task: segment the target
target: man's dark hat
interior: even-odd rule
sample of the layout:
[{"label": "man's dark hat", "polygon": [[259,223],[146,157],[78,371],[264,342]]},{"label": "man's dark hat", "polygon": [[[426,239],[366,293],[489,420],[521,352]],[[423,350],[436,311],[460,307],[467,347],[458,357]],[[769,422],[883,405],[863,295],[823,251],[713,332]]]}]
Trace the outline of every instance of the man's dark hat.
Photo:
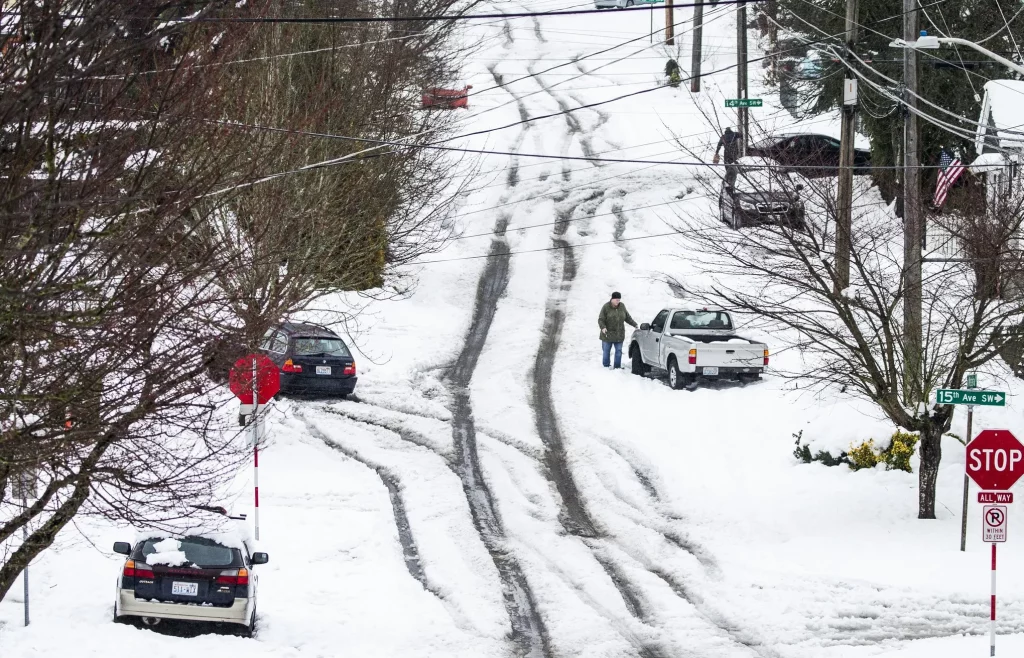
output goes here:
[{"label": "man's dark hat", "polygon": [[621,295],[620,293],[616,291],[617,292],[613,292],[611,296],[612,299],[621,299]]}]

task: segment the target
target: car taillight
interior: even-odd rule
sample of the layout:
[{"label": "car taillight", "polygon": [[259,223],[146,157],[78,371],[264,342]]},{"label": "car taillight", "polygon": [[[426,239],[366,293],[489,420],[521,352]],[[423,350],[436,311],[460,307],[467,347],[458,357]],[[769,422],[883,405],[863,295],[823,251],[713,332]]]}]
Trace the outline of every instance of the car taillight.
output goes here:
[{"label": "car taillight", "polygon": [[125,577],[134,578],[153,579],[155,578],[154,573],[149,565],[142,563],[137,563],[132,560],[127,560],[124,566],[122,575]]},{"label": "car taillight", "polygon": [[281,370],[287,373],[302,373],[302,365],[295,365],[291,359],[287,359],[283,364]]},{"label": "car taillight", "polygon": [[768,367],[769,363],[769,350],[765,349],[763,353],[763,365]]},{"label": "car taillight", "polygon": [[344,375],[356,375],[356,365],[354,361],[352,363],[345,365],[343,372]]},{"label": "car taillight", "polygon": [[220,575],[216,579],[216,583],[222,585],[230,585],[234,586],[239,585],[248,585],[249,582],[247,569],[242,569],[222,571]]},{"label": "car taillight", "polygon": [[688,364],[696,364],[697,360],[697,349],[690,349],[688,355]]}]

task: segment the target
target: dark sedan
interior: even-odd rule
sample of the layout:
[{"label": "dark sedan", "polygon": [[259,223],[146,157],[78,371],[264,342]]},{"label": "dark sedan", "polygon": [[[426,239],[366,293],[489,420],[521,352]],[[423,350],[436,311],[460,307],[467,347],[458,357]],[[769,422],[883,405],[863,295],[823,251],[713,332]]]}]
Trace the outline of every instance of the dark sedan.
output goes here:
[{"label": "dark sedan", "polygon": [[343,340],[331,330],[317,325],[300,323],[284,323],[277,328],[268,331],[260,348],[280,369],[281,393],[324,395],[344,397],[354,391],[357,381],[355,361]]},{"label": "dark sedan", "polygon": [[[783,171],[798,173],[808,178],[833,176],[837,176],[840,159],[840,140],[828,136],[817,134],[784,134],[773,136],[748,147],[747,155],[770,158],[780,163]],[[870,150],[854,148],[854,174],[868,174],[872,163]]]}]

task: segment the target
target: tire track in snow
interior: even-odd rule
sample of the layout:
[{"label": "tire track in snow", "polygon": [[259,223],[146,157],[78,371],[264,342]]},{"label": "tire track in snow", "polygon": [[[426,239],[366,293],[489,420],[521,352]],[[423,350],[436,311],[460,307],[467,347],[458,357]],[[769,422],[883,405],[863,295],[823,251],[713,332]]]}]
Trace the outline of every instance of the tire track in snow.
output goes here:
[{"label": "tire track in snow", "polygon": [[[508,87],[504,87],[504,76],[497,71],[497,63],[487,66],[496,84],[502,87],[516,102],[521,122],[529,122],[530,116],[522,97],[514,92]],[[507,174],[506,183],[509,188],[513,188],[519,183],[519,156],[511,156],[511,162]],[[518,152],[522,145],[527,133],[531,127],[529,123],[524,123],[509,151]]]},{"label": "tire track in snow", "polygon": [[[532,63],[527,69],[544,91],[548,93],[556,103],[560,111],[564,112],[565,119],[570,140],[574,137],[578,138],[583,152],[587,158],[596,158],[597,154],[593,147],[591,139],[591,130],[584,129],[578,117],[569,110],[573,109],[560,95],[556,94],[551,86],[544,82],[542,78],[534,73],[534,66]],[[590,162],[593,166],[599,167],[604,165],[598,162]],[[564,180],[568,180],[567,176],[563,175]]]},{"label": "tire track in snow", "polygon": [[308,432],[329,447],[345,456],[366,466],[376,473],[388,491],[405,563],[410,575],[418,581],[428,591],[443,601],[443,597],[438,592],[429,582],[424,572],[401,494],[401,487],[398,478],[381,465],[365,458],[330,438],[308,419],[303,411],[297,407],[294,414],[306,427]]},{"label": "tire track in snow", "polygon": [[[548,450],[545,462],[549,475],[562,498],[564,527],[571,533],[584,538],[595,560],[601,565],[620,594],[626,607],[635,618],[646,624],[650,620],[640,605],[642,588],[605,557],[599,556],[599,541],[616,545],[615,540],[600,534],[571,475],[551,393],[551,385],[553,365],[559,347],[565,316],[564,306],[577,272],[577,264],[572,246],[564,237],[569,224],[564,221],[570,218],[582,201],[575,204],[567,211],[558,213],[558,221],[553,230],[552,274],[555,281],[549,291],[542,333],[534,370],[533,403],[538,433]],[[666,582],[677,596],[694,608],[699,617],[734,641],[752,650],[756,655],[768,658],[774,654],[762,654],[760,643],[705,606],[702,600],[674,581],[665,580],[672,574],[654,574]],[[569,138],[578,137],[583,151],[589,157],[594,157],[591,139],[592,130],[585,130],[576,115],[565,114]],[[705,563],[706,556],[677,534],[657,531],[666,541]],[[563,112],[571,107],[536,75],[538,83],[555,101]],[[656,649],[646,645],[637,645],[633,638],[625,637],[634,644],[644,657],[657,656]],[[620,241],[625,229],[625,218],[623,214],[621,229],[615,227]],[[569,181],[568,173],[563,170],[563,180]],[[587,200],[604,195],[603,191]],[[534,74],[532,63],[527,70]]]},{"label": "tire track in snow", "polygon": [[476,432],[469,391],[469,387],[496,312],[498,300],[504,295],[508,283],[511,254],[505,235],[509,219],[501,216],[496,223],[489,255],[480,278],[470,327],[462,350],[448,376],[452,386],[453,406],[452,430],[459,476],[462,482],[475,526],[497,569],[504,587],[504,601],[512,628],[512,638],[518,656],[533,658],[547,658],[552,656],[545,627],[536,608],[535,598],[517,558],[504,547],[505,535],[493,496],[484,479],[478,457]]},{"label": "tire track in snow", "polygon": [[577,272],[575,255],[569,242],[563,238],[568,228],[568,221],[581,204],[604,195],[599,191],[556,213],[558,223],[554,227],[552,245],[558,248],[552,252],[551,274],[553,281],[546,304],[541,340],[533,367],[532,403],[537,431],[546,448],[545,463],[548,477],[552,480],[561,498],[562,508],[562,524],[570,533],[583,537],[597,537],[598,533],[569,469],[564,443],[559,427],[551,393],[551,386],[554,361],[560,342],[565,316],[565,304]]}]

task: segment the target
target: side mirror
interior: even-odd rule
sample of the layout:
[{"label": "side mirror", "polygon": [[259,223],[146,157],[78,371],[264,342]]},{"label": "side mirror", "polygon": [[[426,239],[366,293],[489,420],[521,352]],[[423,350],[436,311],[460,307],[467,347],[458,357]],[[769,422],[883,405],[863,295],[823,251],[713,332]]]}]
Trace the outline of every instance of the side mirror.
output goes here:
[{"label": "side mirror", "polygon": [[132,551],[132,545],[128,542],[115,542],[113,546],[113,551],[118,554],[121,554],[126,556],[130,555]]},{"label": "side mirror", "polygon": [[269,559],[269,555],[265,552],[254,552],[251,557],[251,563],[254,565],[260,565],[268,563]]},{"label": "side mirror", "polygon": [[642,323],[639,328],[640,330],[645,331],[650,330],[651,326],[649,323]]}]

